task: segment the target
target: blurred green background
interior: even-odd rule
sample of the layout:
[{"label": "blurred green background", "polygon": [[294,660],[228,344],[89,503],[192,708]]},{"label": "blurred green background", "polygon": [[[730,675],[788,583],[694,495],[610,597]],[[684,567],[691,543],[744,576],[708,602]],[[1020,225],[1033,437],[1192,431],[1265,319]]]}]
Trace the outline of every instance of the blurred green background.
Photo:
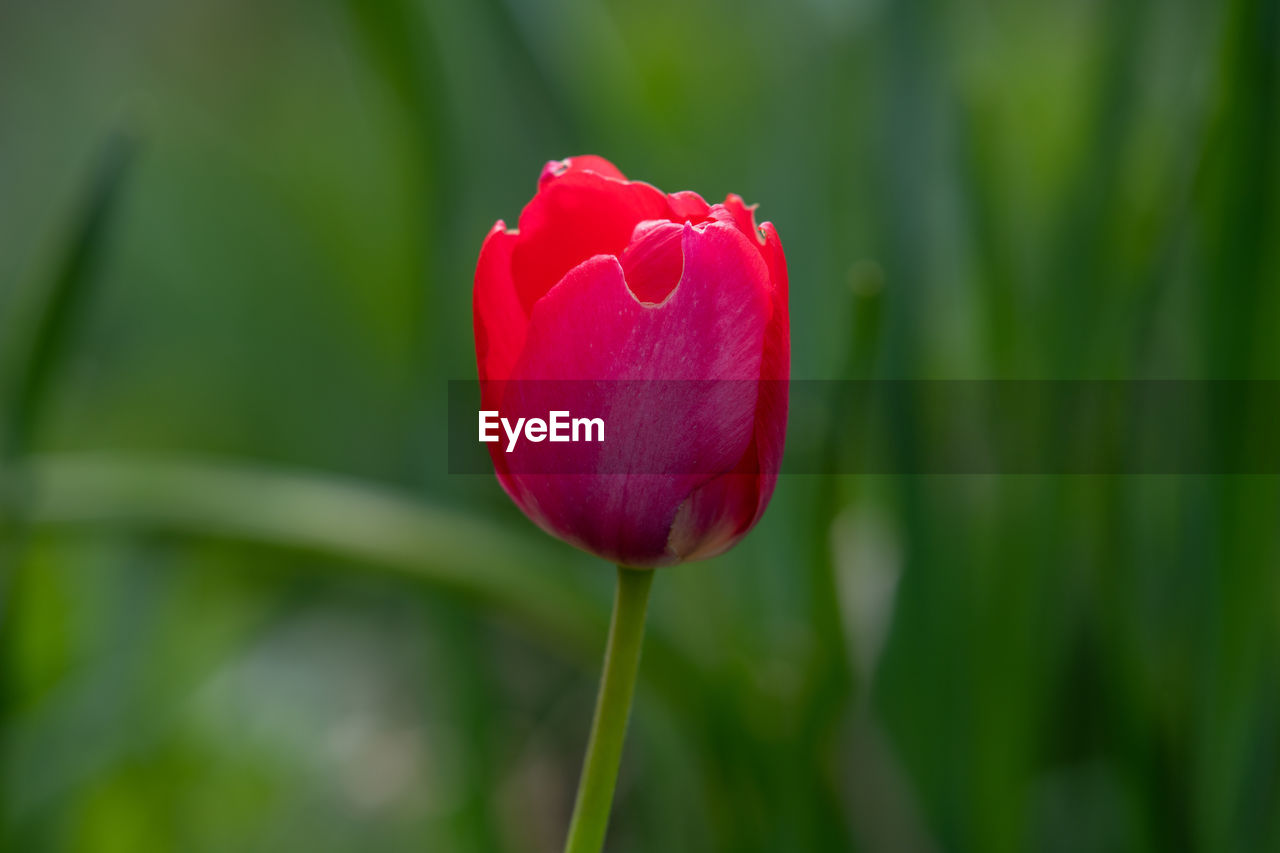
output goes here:
[{"label": "blurred green background", "polygon": [[[1267,0],[1102,2],[572,2],[0,0],[0,656],[0,849],[18,851],[556,851],[562,842],[591,712],[613,570],[535,531],[490,478],[445,474],[445,382],[474,375],[469,289],[479,243],[495,218],[514,222],[546,159],[595,152],[668,191],[739,192],[779,228],[791,267],[794,376],[808,378],[1280,378],[1280,4]],[[1274,476],[784,476],[764,522],[728,556],[660,573],[609,848],[618,851],[1280,851],[1280,479]],[[791,442],[820,442],[846,469],[859,450],[836,407],[824,427],[792,432]],[[1275,437],[1273,424],[1222,442],[1227,457]],[[898,449],[909,468],[913,433],[903,424]]]}]

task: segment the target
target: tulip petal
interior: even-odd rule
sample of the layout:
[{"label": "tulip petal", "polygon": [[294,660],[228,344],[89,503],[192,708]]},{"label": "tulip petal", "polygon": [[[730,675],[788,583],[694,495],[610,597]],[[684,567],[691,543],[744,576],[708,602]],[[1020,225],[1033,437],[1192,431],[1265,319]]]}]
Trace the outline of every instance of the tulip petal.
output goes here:
[{"label": "tulip petal", "polygon": [[770,274],[772,318],[766,332],[761,365],[760,397],[756,415],[757,468],[762,474],[755,521],[761,517],[772,495],[783,454],[788,411],[790,364],[789,285],[785,259],[780,240],[772,223],[767,222],[759,228],[765,237],[762,252]]},{"label": "tulip petal", "polygon": [[546,184],[566,174],[574,172],[591,172],[604,177],[611,178],[621,181],[626,181],[625,175],[607,159],[594,155],[580,155],[557,161],[549,161],[544,167],[539,179],[539,189],[543,188]]},{"label": "tulip petal", "polygon": [[[511,275],[511,256],[517,237],[515,233],[507,230],[504,221],[498,220],[482,245],[477,267],[473,295],[473,311],[478,373],[481,383],[481,408],[491,410],[498,409],[505,380],[509,378],[524,345],[527,317],[517,298]],[[518,484],[511,478],[502,454],[491,452],[496,474],[505,491],[518,502]]]},{"label": "tulip petal", "polygon": [[758,250],[769,271],[770,295],[773,317],[767,332],[761,371],[761,397],[757,417],[758,430],[756,440],[757,470],[761,472],[758,508],[755,521],[761,516],[771,497],[783,450],[787,413],[787,381],[790,374],[790,353],[787,269],[780,240],[772,222],[757,226],[755,219],[755,205],[748,206],[738,194],[730,194],[722,205],[714,205],[710,216],[719,221],[731,221]]},{"label": "tulip petal", "polygon": [[727,212],[731,221],[735,223],[739,230],[756,245],[762,244],[762,237],[755,221],[754,211],[757,205],[748,206],[738,194],[729,194],[722,206],[717,204],[714,208]]},{"label": "tulip petal", "polygon": [[629,243],[635,226],[643,220],[665,218],[668,211],[666,196],[654,187],[640,182],[625,182],[590,171],[570,170],[543,182],[538,193],[522,211],[519,222],[520,236],[513,255],[513,275],[520,301],[526,313],[567,273],[580,263],[597,254],[619,255]]},{"label": "tulip petal", "polygon": [[671,218],[676,221],[688,221],[696,223],[706,220],[709,216],[711,207],[698,193],[691,191],[681,191],[667,195],[667,199],[670,209]]},{"label": "tulip petal", "polygon": [[473,313],[479,377],[483,380],[508,379],[524,346],[527,317],[518,300],[511,272],[511,257],[518,235],[507,231],[504,222],[498,221],[484,240],[477,265],[473,295]]},{"label": "tulip petal", "polygon": [[642,304],[627,287],[621,264],[614,257],[596,256],[571,271],[536,307],[530,318],[525,348],[513,378],[527,379],[651,379],[655,380],[758,379],[765,329],[771,310],[767,266],[745,239],[732,228],[717,222],[700,226],[682,225],[683,276],[669,298],[659,306]]},{"label": "tulip petal", "polygon": [[747,235],[763,235],[763,246],[753,240],[769,269],[769,294],[772,314],[766,332],[761,364],[759,397],[756,414],[756,431],[752,445],[735,471],[716,478],[696,489],[680,508],[671,532],[670,548],[684,560],[706,559],[727,550],[761,518],[775,488],[783,451],[787,418],[790,363],[788,276],[781,242],[771,222],[758,227],[754,223],[754,207],[746,207],[739,196],[731,195],[724,206],[716,206],[733,216],[734,224]]},{"label": "tulip petal", "polygon": [[[717,476],[695,488],[678,509],[669,534],[668,549],[680,562],[706,559],[722,553],[736,543],[758,519],[762,509],[760,476],[746,470],[739,470]],[[744,456],[740,468],[745,469],[753,464],[757,452],[754,443]]]},{"label": "tulip petal", "polygon": [[[714,223],[701,227],[683,226],[684,272],[677,287],[661,305],[642,305],[627,287],[621,264],[614,257],[598,256],[576,267],[533,308],[524,352],[512,377],[521,380],[615,380],[613,406],[603,414],[609,435],[605,445],[562,444],[567,470],[584,471],[583,460],[598,460],[599,470],[613,472],[628,466],[635,474],[521,474],[519,450],[508,463],[522,495],[512,495],[543,528],[591,551],[631,565],[660,565],[680,558],[668,545],[676,512],[698,487],[741,464],[754,439],[756,399],[766,327],[770,314],[766,267],[756,250],[731,226]],[[674,393],[667,406],[628,406],[624,380],[659,380],[673,388],[677,380],[744,380],[716,383],[708,394]],[[530,445],[528,454],[546,452],[548,445]],[[527,398],[517,408],[530,408]]]},{"label": "tulip petal", "polygon": [[651,304],[661,303],[676,287],[683,273],[684,259],[682,247],[684,228],[678,224],[666,221],[659,223],[643,223],[636,227],[636,236],[619,258],[623,269],[627,285],[638,301]]}]

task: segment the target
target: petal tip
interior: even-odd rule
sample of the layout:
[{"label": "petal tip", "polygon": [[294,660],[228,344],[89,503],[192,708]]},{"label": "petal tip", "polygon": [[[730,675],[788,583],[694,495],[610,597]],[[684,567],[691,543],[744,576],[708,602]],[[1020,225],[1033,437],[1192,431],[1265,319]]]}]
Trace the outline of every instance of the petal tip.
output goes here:
[{"label": "petal tip", "polygon": [[580,172],[589,172],[604,178],[626,182],[626,176],[612,163],[605,158],[594,155],[579,155],[557,160],[548,161],[544,166],[539,178],[539,191],[555,180],[568,174]]}]

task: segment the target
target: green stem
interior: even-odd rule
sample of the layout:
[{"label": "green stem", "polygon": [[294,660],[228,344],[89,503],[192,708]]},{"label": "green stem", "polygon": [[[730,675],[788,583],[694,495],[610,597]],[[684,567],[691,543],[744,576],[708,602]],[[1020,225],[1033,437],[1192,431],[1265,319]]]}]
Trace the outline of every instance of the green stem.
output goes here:
[{"label": "green stem", "polygon": [[603,848],[632,700],[643,639],[648,598],[654,572],[619,566],[617,587],[599,692],[575,805],[564,853],[598,853]]}]

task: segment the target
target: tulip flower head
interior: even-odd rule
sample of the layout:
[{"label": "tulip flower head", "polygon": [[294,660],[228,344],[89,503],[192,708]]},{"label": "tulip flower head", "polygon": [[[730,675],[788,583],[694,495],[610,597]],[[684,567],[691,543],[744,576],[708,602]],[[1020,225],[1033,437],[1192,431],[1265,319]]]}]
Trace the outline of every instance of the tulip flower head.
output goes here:
[{"label": "tulip flower head", "polygon": [[[785,432],[790,349],[785,257],[773,225],[756,226],[753,209],[735,194],[712,206],[692,191],[667,194],[644,182],[630,181],[606,159],[585,156],[547,163],[514,231],[499,220],[483,243],[475,276],[474,325],[483,408],[505,415],[513,408],[563,413],[564,429],[598,418],[603,422],[601,442],[559,443],[502,439],[488,445],[499,482],[524,513],[547,532],[615,563],[636,567],[668,565],[718,555],[740,540],[761,517],[774,488]],[[563,472],[545,463],[564,459]]]}]

